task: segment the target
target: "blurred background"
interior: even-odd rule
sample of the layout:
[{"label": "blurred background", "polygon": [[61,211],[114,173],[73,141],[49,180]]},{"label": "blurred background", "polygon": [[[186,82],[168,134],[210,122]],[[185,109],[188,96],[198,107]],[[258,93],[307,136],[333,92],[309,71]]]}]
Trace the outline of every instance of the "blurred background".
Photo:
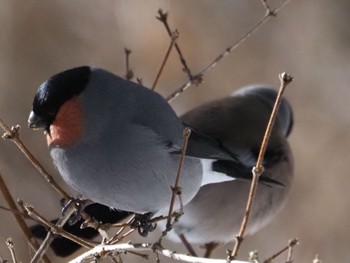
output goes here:
[{"label": "blurred background", "polygon": [[[287,89],[286,96],[294,108],[295,124],[290,140],[295,160],[295,180],[287,205],[272,223],[256,234],[246,239],[239,254],[241,259],[246,259],[248,251],[257,249],[262,259],[272,254],[287,244],[289,239],[297,237],[301,240],[295,251],[294,258],[296,262],[311,262],[315,254],[319,254],[323,262],[350,262],[350,193],[348,189],[350,182],[348,164],[350,144],[350,116],[349,112],[350,86],[350,2],[346,0],[331,1],[325,0],[291,0],[287,6],[206,76],[204,84],[190,89],[171,104],[179,114],[205,102],[228,95],[241,86],[257,83],[279,85],[278,74],[286,71],[294,76],[295,80]],[[177,28],[180,33],[179,44],[192,71],[196,74],[265,15],[265,10],[259,0],[222,0],[218,1],[200,0],[185,1],[171,0],[110,0],[100,1],[38,0],[34,1],[2,0],[0,4],[0,117],[9,125],[21,124],[22,139],[48,170],[61,182],[51,163],[42,133],[27,129],[27,120],[34,94],[39,84],[53,74],[68,68],[86,64],[106,68],[120,75],[125,75],[125,63],[124,46],[132,50],[131,63],[135,75],[143,80],[144,85],[148,86],[152,84],[170,41],[164,27],[155,17],[159,8],[169,12],[169,22],[173,29]],[[60,214],[59,197],[47,185],[12,143],[0,140],[0,171],[15,198],[20,198],[31,204],[47,218],[52,218]],[[0,255],[7,259],[11,259],[5,244],[5,239],[12,236],[21,262],[29,262],[30,250],[12,215],[0,209]],[[176,53],[173,52],[158,85],[158,91],[166,97],[186,80]],[[215,257],[225,257],[225,248],[232,248],[230,244],[215,252]],[[168,248],[185,251],[182,247],[167,243]],[[269,1],[272,6],[278,5],[280,1]],[[4,199],[0,195],[0,204],[6,206]],[[56,257],[52,262],[61,262]],[[284,262],[284,257],[275,262]],[[143,260],[135,257],[135,262]]]}]

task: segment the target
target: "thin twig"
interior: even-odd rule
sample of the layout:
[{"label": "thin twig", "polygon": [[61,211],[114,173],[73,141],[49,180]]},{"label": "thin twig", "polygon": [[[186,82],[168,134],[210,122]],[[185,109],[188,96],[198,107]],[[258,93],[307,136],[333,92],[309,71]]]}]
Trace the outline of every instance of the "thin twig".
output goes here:
[{"label": "thin twig", "polygon": [[[189,68],[178,44],[178,43],[175,42],[174,44],[177,52],[179,56],[181,62],[183,66],[183,71],[187,74],[189,79],[192,81],[196,78],[192,75],[192,74]],[[158,12],[159,17],[158,15],[156,18],[163,23],[169,36],[172,37],[172,33],[173,31],[171,30],[167,20],[168,18],[168,13],[164,13],[162,9],[159,9]]]},{"label": "thin twig", "polygon": [[55,182],[53,178],[44,168],[29,150],[20,138],[19,133],[20,126],[18,125],[14,126],[10,129],[3,121],[4,120],[0,119],[0,124],[1,128],[5,131],[4,135],[2,137],[3,139],[7,139],[15,143],[15,144],[26,157],[39,172],[42,176],[52,188],[56,190],[63,198],[68,199],[69,195]]},{"label": "thin twig", "polygon": [[[203,76],[217,65],[220,61],[231,53],[236,49],[244,42],[253,34],[264,24],[272,17],[273,17],[289,2],[289,0],[285,0],[282,4],[273,10],[273,11],[268,13],[259,21],[247,32],[240,38],[234,43],[232,45],[225,49],[225,51],[218,56],[206,67],[196,76]],[[194,80],[190,79],[184,83],[165,99],[169,102],[170,102],[176,98],[193,84],[193,81]]]},{"label": "thin twig", "polygon": [[283,93],[284,93],[286,87],[294,78],[286,73],[279,74],[280,84],[280,88],[269,120],[260,149],[256,165],[252,170],[253,176],[253,180],[252,180],[245,212],[239,232],[239,234],[235,236],[236,240],[232,251],[229,251],[227,259],[228,262],[236,258],[239,248],[244,239],[244,235],[248,222],[254,199],[260,175],[264,172],[264,168],[262,164],[266,149],[275,121],[281,102]]},{"label": "thin twig", "polygon": [[[68,200],[70,197],[55,181],[53,178],[45,169],[29,150],[20,138],[19,132],[20,126],[18,125],[14,126],[10,128],[6,125],[2,119],[0,117],[0,126],[5,132],[2,137],[4,139],[12,141],[20,150],[30,162],[37,170],[39,173],[46,181],[58,194],[64,198],[64,200]],[[80,215],[86,220],[89,216],[83,210]],[[77,205],[73,204],[75,209],[77,209]]]},{"label": "thin twig", "polygon": [[119,237],[111,242],[112,245],[116,244],[120,242],[125,238],[132,234],[136,229],[136,228],[132,229],[131,229],[125,233],[120,237]]},{"label": "thin twig", "polygon": [[51,230],[55,235],[59,235],[71,240],[72,241],[76,242],[78,244],[87,248],[92,248],[95,244],[90,243],[82,239],[78,238],[70,233],[62,229],[61,227],[54,224],[49,221],[37,212],[33,207],[29,205],[24,203],[23,206],[26,211],[30,217],[33,217],[39,220],[41,223],[50,228],[50,232]]},{"label": "thin twig", "polygon": [[[164,230],[160,239],[159,242],[160,243],[161,238],[165,236],[172,228],[173,223],[171,221],[174,209],[175,201],[176,196],[179,196],[180,200],[180,209],[182,212],[181,189],[179,185],[180,178],[185,157],[189,138],[191,133],[190,129],[186,127],[183,134],[184,138],[183,146],[180,159],[179,161],[175,183],[174,187],[170,188],[172,189],[172,195],[171,199],[168,213],[168,217],[166,225],[166,229]],[[177,217],[175,216],[174,223],[177,219]]]},{"label": "thin twig", "polygon": [[105,243],[108,244],[113,244],[115,240],[117,240],[120,234],[124,231],[126,227],[130,226],[130,223],[134,220],[135,216],[135,214],[133,214],[127,221],[124,225],[125,226],[121,226],[121,227],[117,233],[112,238]]},{"label": "thin twig", "polygon": [[264,7],[266,11],[266,14],[272,16],[276,16],[276,15],[275,11],[271,9],[271,8],[267,2],[267,0],[261,0],[261,2]]},{"label": "thin twig", "polygon": [[263,263],[270,263],[276,258],[282,254],[286,251],[298,244],[298,240],[299,239],[295,238],[289,241],[287,246],[286,246],[276,253],[270,257],[264,260]]},{"label": "thin twig", "polygon": [[172,49],[174,45],[175,43],[176,45],[176,40],[178,39],[179,35],[178,31],[174,31],[171,35],[171,41],[169,47],[163,60],[160,68],[155,79],[151,89],[154,90],[155,90],[157,84],[164,69],[166,63],[168,59]]},{"label": "thin twig", "polygon": [[127,80],[131,80],[134,76],[134,74],[132,70],[131,68],[130,70],[130,60],[131,50],[126,48],[124,48],[126,63],[126,74],[125,76]]},{"label": "thin twig", "polygon": [[55,235],[59,235],[64,237],[84,247],[88,248],[92,248],[97,244],[90,243],[67,232],[61,228],[66,222],[69,218],[71,214],[75,211],[75,207],[71,206],[72,208],[65,213],[65,215],[60,218],[56,225],[55,225],[41,215],[36,211],[35,211],[33,207],[21,201],[19,203],[31,218],[40,221],[40,223],[46,226],[50,229],[40,247],[36,252],[32,259],[31,258],[31,263],[35,263],[40,261],[40,260],[45,254],[48,247],[55,236]]},{"label": "thin twig", "polygon": [[[23,214],[19,211],[17,206],[12,196],[3,179],[1,173],[0,175],[0,191],[1,191],[13,214],[20,228],[24,234],[29,244],[34,251],[37,251],[39,247],[38,243],[32,234],[27,225],[23,219]],[[49,263],[51,262],[47,256],[46,255],[43,259],[44,263]]]},{"label": "thin twig", "polygon": [[17,263],[18,262],[14,247],[14,244],[11,238],[9,238],[6,240],[6,244],[9,250],[10,250],[12,261],[13,263]]},{"label": "thin twig", "polygon": [[205,248],[205,252],[204,257],[206,258],[210,258],[210,257],[212,253],[220,244],[216,242],[209,242],[211,243],[207,243],[203,245],[203,248]]},{"label": "thin twig", "polygon": [[182,233],[183,234],[179,234],[179,237],[181,241],[186,248],[190,255],[196,257],[198,256],[191,244],[190,244],[184,234]]},{"label": "thin twig", "polygon": [[298,240],[296,238],[291,240],[290,239],[288,246],[288,254],[286,263],[292,263],[293,261],[292,259],[294,246],[298,244]]}]

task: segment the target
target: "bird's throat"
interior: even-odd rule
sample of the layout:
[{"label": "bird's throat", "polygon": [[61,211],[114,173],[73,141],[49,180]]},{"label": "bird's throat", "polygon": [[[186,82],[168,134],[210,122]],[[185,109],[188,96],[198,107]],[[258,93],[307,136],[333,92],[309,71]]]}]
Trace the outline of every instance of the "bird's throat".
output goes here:
[{"label": "bird's throat", "polygon": [[55,121],[51,124],[50,128],[50,132],[47,136],[47,144],[51,147],[60,147],[65,148],[74,145],[81,137],[83,128],[82,107],[78,97],[74,97],[62,105],[59,111],[56,116]]}]

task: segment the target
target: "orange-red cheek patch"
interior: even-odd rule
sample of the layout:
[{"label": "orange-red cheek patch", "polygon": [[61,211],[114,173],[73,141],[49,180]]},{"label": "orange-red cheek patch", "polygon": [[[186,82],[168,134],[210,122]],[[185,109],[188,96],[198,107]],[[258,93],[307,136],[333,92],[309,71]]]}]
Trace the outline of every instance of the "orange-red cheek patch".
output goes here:
[{"label": "orange-red cheek patch", "polygon": [[73,145],[80,139],[82,134],[83,124],[82,107],[78,97],[74,97],[62,105],[59,111],[56,116],[55,121],[51,124],[50,129],[50,135],[47,134],[47,143],[49,146],[62,147],[68,147]]}]

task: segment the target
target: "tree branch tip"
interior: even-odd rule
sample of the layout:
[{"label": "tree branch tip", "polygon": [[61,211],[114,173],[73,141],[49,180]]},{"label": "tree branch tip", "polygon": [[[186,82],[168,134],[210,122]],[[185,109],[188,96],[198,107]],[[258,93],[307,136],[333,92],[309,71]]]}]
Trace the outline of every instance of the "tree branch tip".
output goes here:
[{"label": "tree branch tip", "polygon": [[253,250],[255,251],[250,251],[249,254],[249,261],[254,262],[259,262],[259,255],[258,250]]},{"label": "tree branch tip", "polygon": [[128,55],[132,53],[133,52],[129,49],[125,47],[124,50],[124,52]]},{"label": "tree branch tip", "polygon": [[14,247],[14,243],[12,239],[13,238],[7,238],[6,240],[6,244],[9,249],[15,248]]},{"label": "tree branch tip", "polygon": [[284,72],[280,74],[279,73],[279,77],[281,81],[282,82],[286,84],[284,85],[287,85],[293,81],[294,79],[294,77],[289,74],[285,72]]},{"label": "tree branch tip", "polygon": [[188,127],[187,126],[184,130],[183,135],[185,138],[189,137],[191,133],[191,129]]},{"label": "tree branch tip", "polygon": [[163,12],[163,11],[162,9],[158,9],[157,14],[159,15],[155,17],[162,22],[165,22],[167,20],[168,14],[167,12]]},{"label": "tree branch tip", "polygon": [[289,241],[289,246],[292,247],[298,245],[299,245],[299,241],[298,238],[294,238],[290,240]]},{"label": "tree branch tip", "polygon": [[17,124],[17,125],[11,127],[9,131],[5,131],[5,132],[2,136],[3,140],[4,139],[12,140],[18,138],[19,134],[19,129],[20,131],[21,126]]}]

